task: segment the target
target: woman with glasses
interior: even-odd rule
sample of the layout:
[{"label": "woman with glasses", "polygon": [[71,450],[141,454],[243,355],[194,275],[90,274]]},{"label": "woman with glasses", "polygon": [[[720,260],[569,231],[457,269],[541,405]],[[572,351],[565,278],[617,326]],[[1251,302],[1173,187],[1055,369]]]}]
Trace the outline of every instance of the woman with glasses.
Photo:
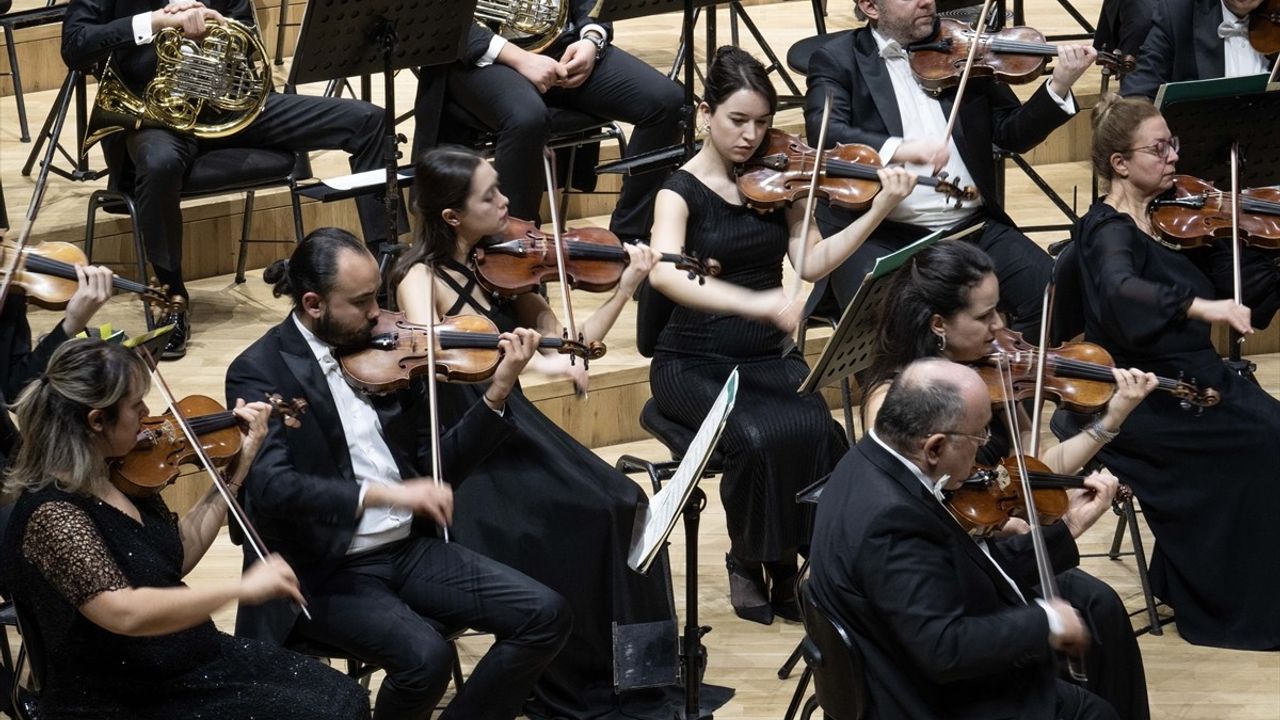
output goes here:
[{"label": "woman with glasses", "polygon": [[[1005,326],[997,307],[1001,297],[992,259],[978,247],[963,241],[943,240],[920,252],[893,277],[878,319],[876,355],[867,373],[859,378],[863,399],[863,427],[872,427],[894,377],[913,360],[937,356],[961,363],[973,363],[991,352],[996,333]],[[1093,639],[1085,659],[1089,690],[1107,700],[1122,718],[1134,720],[1150,717],[1142,659],[1123,603],[1110,586],[1074,568],[1057,575],[1060,594],[1086,617]],[[1077,435],[1042,451],[1039,457],[1056,473],[1077,474],[1156,384],[1155,376],[1132,369],[1114,371],[1118,391],[1098,419]],[[977,462],[991,466],[1013,452],[1005,412],[997,405],[990,427],[982,434],[948,433],[950,443],[978,446]],[[1066,526],[1045,532],[1052,548],[1066,546],[1064,553],[1051,552],[1055,568],[1061,569],[1079,562],[1074,540],[1084,529]],[[1087,482],[1098,491],[1115,494],[1117,480],[1103,472]],[[1017,410],[1024,449],[1030,443],[1030,421],[1020,404]],[[1012,520],[1004,529],[1005,534],[1025,533],[1029,529],[1024,521]],[[1021,567],[1035,571],[1034,560],[1023,556]],[[1073,491],[1082,501],[1094,490]]]},{"label": "woman with glasses", "polygon": [[1194,644],[1259,650],[1280,648],[1280,615],[1275,600],[1280,591],[1280,467],[1276,449],[1280,439],[1280,402],[1224,365],[1211,342],[1212,326],[1226,326],[1250,334],[1250,309],[1231,300],[1215,300],[1213,284],[1184,253],[1159,243],[1146,213],[1149,202],[1172,186],[1178,146],[1161,114],[1148,101],[1109,98],[1095,108],[1092,164],[1109,189],[1075,228],[1086,321],[1085,339],[1102,345],[1121,363],[1137,365],[1167,377],[1183,377],[1221,392],[1221,402],[1200,412],[1185,411],[1175,397],[1162,393],[1146,398],[1100,455],[1105,465],[1135,490],[1157,543],[1150,564],[1155,593],[1175,610],[1179,634]]}]

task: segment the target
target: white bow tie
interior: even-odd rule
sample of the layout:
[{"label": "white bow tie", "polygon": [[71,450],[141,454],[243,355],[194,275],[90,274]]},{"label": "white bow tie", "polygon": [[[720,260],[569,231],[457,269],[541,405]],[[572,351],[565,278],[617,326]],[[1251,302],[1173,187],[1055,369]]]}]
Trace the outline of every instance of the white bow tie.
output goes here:
[{"label": "white bow tie", "polygon": [[908,56],[906,52],[896,40],[889,40],[885,46],[880,51],[881,57],[887,60],[892,59],[907,59]]},{"label": "white bow tie", "polygon": [[1246,20],[1241,19],[1235,21],[1225,20],[1218,26],[1217,33],[1220,38],[1225,39],[1233,37],[1241,37],[1243,38],[1248,36],[1248,25]]}]

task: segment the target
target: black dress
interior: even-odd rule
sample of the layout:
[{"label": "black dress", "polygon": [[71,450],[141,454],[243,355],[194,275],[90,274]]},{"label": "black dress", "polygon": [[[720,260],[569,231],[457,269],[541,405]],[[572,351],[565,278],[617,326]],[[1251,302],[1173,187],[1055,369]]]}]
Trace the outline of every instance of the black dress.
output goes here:
[{"label": "black dress", "polygon": [[[796,504],[795,493],[829,473],[848,448],[847,439],[819,394],[799,395],[796,390],[810,372],[799,350],[781,355],[790,338],[777,327],[731,314],[713,314],[678,306],[659,336],[650,370],[651,389],[660,412],[690,429],[699,427],[733,368],[739,368],[738,400],[717,446],[726,459],[720,488],[733,554],[740,562],[786,562],[808,543],[812,522],[812,504]],[[780,288],[782,283],[782,264],[788,249],[789,232],[784,212],[762,214],[747,206],[730,204],[687,171],[676,171],[663,187],[680,195],[688,207],[685,252],[718,259],[723,267],[718,279],[757,291]]]},{"label": "black dress", "polygon": [[1150,562],[1154,592],[1175,610],[1179,634],[1194,644],[1246,649],[1280,649],[1280,553],[1280,467],[1276,449],[1280,442],[1280,401],[1228,370],[1211,344],[1210,325],[1185,317],[1192,299],[1214,297],[1213,284],[1187,257],[1148,238],[1128,216],[1099,201],[1080,222],[1077,231],[1086,321],[1085,337],[1110,351],[1119,367],[1136,367],[1167,377],[1183,377],[1221,392],[1221,402],[1199,413],[1182,409],[1174,396],[1157,391],[1144,400],[1127,419],[1118,438],[1104,448],[1099,456],[1109,469],[1136,492],[1157,542]]},{"label": "black dress", "polygon": [[[647,505],[647,497],[636,483],[611,467],[540,412],[517,387],[506,400],[516,431],[466,478],[456,478],[453,534],[463,545],[528,575],[564,596],[574,612],[573,630],[563,649],[539,679],[525,711],[530,718],[649,718],[667,720],[679,703],[675,688],[617,693],[613,690],[613,623],[676,622],[665,557],[645,576],[630,570],[627,560],[637,510]],[[491,296],[487,309],[473,298],[476,281],[469,268],[451,260],[444,263],[467,279],[464,286],[443,270],[438,274],[460,297],[446,315],[473,313],[486,315],[504,333],[518,327],[511,301]],[[441,428],[450,427],[478,400],[488,384],[442,384],[438,384]]]},{"label": "black dress", "polygon": [[183,551],[176,520],[160,497],[135,501],[142,523],[96,498],[74,495],[51,488],[20,496],[4,536],[3,569],[8,590],[33,613],[44,644],[46,670],[39,702],[43,720],[71,718],[124,720],[188,718],[244,719],[255,717],[295,720],[368,718],[368,692],[342,674],[311,658],[257,641],[234,637],[218,631],[210,620],[183,631],[153,637],[127,637],[111,633],[87,619],[77,608],[101,592],[132,587],[180,587]]}]

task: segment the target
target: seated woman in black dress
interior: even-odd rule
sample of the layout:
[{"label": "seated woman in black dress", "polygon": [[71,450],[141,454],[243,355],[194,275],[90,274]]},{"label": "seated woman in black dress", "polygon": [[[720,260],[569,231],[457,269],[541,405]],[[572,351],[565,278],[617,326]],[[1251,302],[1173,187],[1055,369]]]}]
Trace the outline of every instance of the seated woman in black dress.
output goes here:
[{"label": "seated woman in black dress", "polygon": [[[137,499],[124,494],[109,481],[109,460],[132,450],[148,408],[142,399],[149,385],[146,367],[138,357],[120,345],[94,340],[71,340],[55,352],[43,377],[25,388],[15,406],[24,437],[5,482],[6,494],[20,493],[3,539],[3,573],[7,588],[34,616],[46,653],[39,705],[45,720],[72,718],[169,719],[210,712],[221,717],[328,718],[344,720],[369,717],[368,694],[351,679],[305,656],[218,632],[209,615],[229,602],[258,603],[283,596],[302,600],[293,571],[276,555],[256,564],[237,580],[188,588],[181,580],[209,549],[226,517],[226,507],[213,489],[180,520],[170,512],[159,494]],[[265,433],[269,409],[264,403],[238,403],[235,412],[247,427],[241,459],[228,484],[237,491]]]},{"label": "seated woman in black dress", "polygon": [[[674,622],[668,588],[668,569],[660,563],[647,577],[630,570],[627,560],[636,514],[648,501],[640,486],[611,467],[540,412],[517,387],[508,397],[506,409],[518,429],[455,489],[455,536],[460,543],[522,572],[557,591],[569,601],[574,615],[573,631],[563,649],[539,679],[524,712],[532,718],[669,718],[678,695],[674,688],[616,694],[613,689],[613,623]],[[470,150],[445,146],[424,153],[416,167],[417,242],[402,258],[391,278],[399,306],[412,322],[425,323],[428,318],[477,313],[490,318],[501,331],[561,336],[561,323],[545,299],[535,292],[508,298],[484,292],[468,264],[473,248],[505,232],[508,205],[494,168]],[[635,290],[654,265],[654,252],[643,246],[628,245],[630,262],[612,296],[578,327],[587,341],[602,340]],[[448,427],[486,390],[487,385],[440,384],[441,424]],[[583,391],[587,384],[582,360],[570,365],[566,355],[535,356],[528,367],[544,374],[569,377]]]},{"label": "seated woman in black dress", "polygon": [[1075,228],[1086,320],[1085,339],[1104,346],[1119,362],[1136,364],[1168,377],[1184,377],[1221,392],[1221,402],[1199,413],[1182,410],[1176,398],[1160,392],[1139,405],[1118,437],[1101,451],[1101,460],[1136,492],[1157,543],[1150,562],[1154,592],[1175,610],[1179,634],[1194,644],[1259,650],[1280,648],[1280,616],[1275,599],[1280,593],[1280,479],[1276,448],[1280,441],[1280,403],[1260,387],[1236,375],[1221,360],[1210,339],[1214,324],[1250,334],[1250,309],[1231,300],[1215,300],[1212,282],[1182,253],[1158,242],[1145,211],[1150,201],[1172,186],[1178,147],[1160,113],[1147,101],[1127,99],[1102,101],[1094,111],[1093,166],[1110,189]]},{"label": "seated woman in black dress", "polygon": [[[876,355],[866,377],[861,378],[865,426],[872,427],[893,378],[912,361],[926,357],[940,357],[962,363],[973,363],[991,351],[995,335],[1005,327],[998,311],[999,287],[993,262],[980,248],[962,241],[943,240],[919,252],[892,279],[878,318]],[[1094,640],[1084,661],[1089,679],[1088,689],[1108,700],[1122,718],[1134,719],[1150,717],[1141,656],[1124,605],[1111,587],[1075,568],[1057,575],[1060,592],[1087,618]],[[1112,371],[1118,387],[1115,394],[1095,423],[1073,437],[1040,451],[1039,458],[1055,472],[1074,475],[1092,458],[1156,384],[1156,376],[1133,369]],[[994,408],[989,440],[977,453],[979,463],[995,465],[1012,450],[1005,411],[998,404]],[[1100,473],[1087,480],[1090,490],[1076,491],[1083,501],[1092,491],[1114,496],[1118,483],[1112,475]],[[1017,408],[1024,449],[1030,446],[1030,421],[1020,403]],[[1014,519],[1003,529],[1007,533],[1024,533],[1029,529],[1023,520]],[[1067,526],[1073,537],[1078,537],[1088,528]],[[981,438],[956,437],[956,442],[974,442]]]},{"label": "seated woman in black dress", "polygon": [[729,46],[719,49],[708,75],[698,121],[707,134],[701,150],[668,180],[656,199],[652,247],[663,252],[687,252],[719,260],[723,272],[700,286],[675,268],[658,266],[649,277],[652,287],[679,305],[657,339],[650,374],[651,389],[661,413],[689,428],[698,428],[733,368],[739,368],[739,400],[718,443],[726,462],[719,486],[731,542],[727,561],[731,602],[738,617],[769,625],[776,613],[790,620],[800,619],[793,597],[798,554],[809,542],[812,506],[796,504],[795,493],[828,474],[847,449],[847,439],[819,395],[799,396],[795,391],[809,372],[799,349],[782,354],[802,314],[804,301],[789,297],[782,288],[784,257],[796,264],[803,245],[808,245],[799,274],[809,282],[824,276],[848,257],[915,184],[904,170],[882,170],[883,188],[868,211],[842,232],[822,240],[814,224],[808,238],[802,238],[804,202],[793,203],[787,210],[762,213],[746,204],[737,187],[734,168],[755,153],[765,139],[777,105],[777,96],[761,64],[746,52]]}]

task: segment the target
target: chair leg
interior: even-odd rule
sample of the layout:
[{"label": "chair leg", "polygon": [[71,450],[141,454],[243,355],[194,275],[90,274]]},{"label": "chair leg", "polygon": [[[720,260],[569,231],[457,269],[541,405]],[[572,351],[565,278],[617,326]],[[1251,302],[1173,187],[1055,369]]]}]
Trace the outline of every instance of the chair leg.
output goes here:
[{"label": "chair leg", "polygon": [[464,681],[456,640],[450,640],[450,646],[452,651],[453,659],[452,657],[453,666],[452,670],[455,689],[455,693],[461,691]]},{"label": "chair leg", "polygon": [[1150,626],[1150,633],[1160,637],[1163,633],[1149,581],[1147,560],[1132,499],[1128,499],[1123,505],[1123,512],[1129,528],[1130,539],[1133,546],[1133,552]]},{"label": "chair leg", "polygon": [[246,192],[244,213],[242,221],[242,231],[239,246],[236,274],[234,280],[239,285],[245,282],[245,269],[247,261],[249,234],[251,227],[255,196],[253,189]]},{"label": "chair leg", "polygon": [[290,188],[290,194],[295,235],[295,245],[300,244],[304,237],[304,227],[300,200],[297,191],[296,183],[291,183]]},{"label": "chair leg", "polygon": [[803,702],[805,710],[798,716],[805,720],[812,715],[813,711],[810,705],[816,706],[816,698],[811,698],[809,702],[805,702],[805,697],[812,674],[812,670],[806,665],[803,670],[786,712],[783,720],[795,720]]},{"label": "chair leg", "polygon": [[277,33],[274,63],[277,67],[283,65],[283,48],[285,37],[285,29],[288,18],[288,0],[281,0],[279,8],[277,24]]},{"label": "chair leg", "polygon": [[10,68],[10,75],[12,79],[14,97],[17,105],[21,142],[31,142],[20,71],[16,51],[12,25],[4,23],[4,36]]}]

